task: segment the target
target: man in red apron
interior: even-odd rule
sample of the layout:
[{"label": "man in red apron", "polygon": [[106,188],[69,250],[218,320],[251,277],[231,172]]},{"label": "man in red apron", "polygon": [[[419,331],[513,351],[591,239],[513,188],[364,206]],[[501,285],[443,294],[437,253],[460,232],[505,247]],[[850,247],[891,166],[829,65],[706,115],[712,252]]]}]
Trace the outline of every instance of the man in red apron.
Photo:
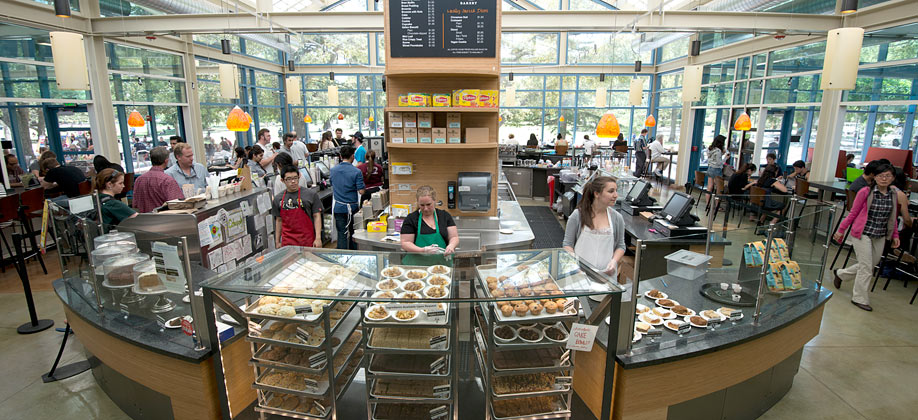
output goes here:
[{"label": "man in red apron", "polygon": [[280,176],[285,186],[284,191],[274,196],[273,203],[273,212],[276,221],[275,234],[275,242],[276,248],[288,246],[321,247],[321,214],[322,210],[321,203],[316,192],[310,189],[299,187],[299,171],[295,166],[289,165],[282,168]]}]

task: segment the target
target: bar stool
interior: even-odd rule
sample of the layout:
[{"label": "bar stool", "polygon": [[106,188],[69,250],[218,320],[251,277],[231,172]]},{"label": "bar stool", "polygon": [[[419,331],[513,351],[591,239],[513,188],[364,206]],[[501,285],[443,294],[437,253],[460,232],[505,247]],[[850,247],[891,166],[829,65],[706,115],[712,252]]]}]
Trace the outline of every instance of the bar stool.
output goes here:
[{"label": "bar stool", "polygon": [[[849,226],[845,233],[843,239],[839,245],[838,249],[830,267],[830,270],[834,269],[834,266],[843,248],[848,247],[848,252],[843,266],[847,266],[849,260],[853,249],[854,248],[845,244],[845,243],[850,233],[851,227]],[[846,189],[846,198],[845,213],[850,212],[856,193]],[[834,234],[841,222],[842,218],[841,217],[834,231],[827,233],[830,235]]]},{"label": "bar stool", "polygon": [[[19,201],[19,194],[15,194],[0,198],[0,239],[2,239],[2,245],[5,245],[7,251],[12,258],[14,251],[7,240],[2,230],[8,227],[13,229],[14,225],[13,222],[18,215]],[[0,272],[5,272],[5,267],[8,261],[3,256],[3,248],[0,246],[0,257],[3,261],[0,264]]]},{"label": "bar stool", "polygon": [[32,222],[32,217],[41,216],[44,206],[44,188],[33,188],[25,191],[19,194],[20,205],[18,209],[19,222],[23,227],[24,236],[28,239],[27,243],[31,246],[31,249],[27,250],[23,256],[24,261],[35,256],[37,258],[45,274],[48,274],[35,238],[41,232],[37,232],[33,229]]}]

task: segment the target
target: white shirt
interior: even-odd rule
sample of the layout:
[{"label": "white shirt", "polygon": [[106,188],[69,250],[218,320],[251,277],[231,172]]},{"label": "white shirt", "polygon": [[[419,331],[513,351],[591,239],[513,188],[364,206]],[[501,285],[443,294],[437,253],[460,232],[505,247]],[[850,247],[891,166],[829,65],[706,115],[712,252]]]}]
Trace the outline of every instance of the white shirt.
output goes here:
[{"label": "white shirt", "polygon": [[[270,142],[266,144],[258,144],[264,151],[262,159],[269,159],[274,156],[275,152]],[[274,166],[273,164],[263,168],[267,174],[274,174]]]},{"label": "white shirt", "polygon": [[290,148],[288,148],[282,145],[281,150],[286,152],[290,154],[294,161],[294,163],[298,163],[301,160],[305,161],[308,155],[308,151],[305,144],[299,141],[294,140]]},{"label": "white shirt", "polygon": [[591,139],[585,139],[583,143],[584,153],[586,155],[592,155],[594,147],[595,147],[595,142]]},{"label": "white shirt", "polygon": [[666,150],[661,142],[654,140],[649,146],[651,153],[651,159],[658,157],[663,155],[662,154],[666,152]]}]

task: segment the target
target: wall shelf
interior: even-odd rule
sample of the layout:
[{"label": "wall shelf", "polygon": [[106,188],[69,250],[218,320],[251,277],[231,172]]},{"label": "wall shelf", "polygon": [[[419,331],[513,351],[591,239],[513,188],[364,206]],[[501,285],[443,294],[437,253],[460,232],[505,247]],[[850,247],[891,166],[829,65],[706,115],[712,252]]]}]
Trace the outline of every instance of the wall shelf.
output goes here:
[{"label": "wall shelf", "polygon": [[500,109],[496,107],[490,108],[462,107],[386,107],[385,112],[441,112],[458,113],[462,112],[485,113],[498,113]]},{"label": "wall shelf", "polygon": [[413,143],[387,143],[386,147],[390,149],[397,149],[395,148],[404,149],[494,149],[498,148],[498,143],[472,143],[450,144]]}]

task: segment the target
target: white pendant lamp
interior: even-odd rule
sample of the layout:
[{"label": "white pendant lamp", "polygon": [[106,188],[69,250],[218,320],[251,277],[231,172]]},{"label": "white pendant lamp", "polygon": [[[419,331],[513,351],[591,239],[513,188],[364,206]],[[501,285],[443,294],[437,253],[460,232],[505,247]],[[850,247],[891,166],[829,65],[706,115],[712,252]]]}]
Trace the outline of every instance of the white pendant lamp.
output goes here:
[{"label": "white pendant lamp", "polygon": [[643,101],[643,80],[635,78],[631,79],[629,89],[629,103],[633,106],[640,106]]},{"label": "white pendant lamp", "polygon": [[292,76],[285,79],[285,87],[287,99],[287,103],[290,105],[298,105],[302,104],[301,85],[301,81],[300,77],[296,76]]},{"label": "white pendant lamp", "polygon": [[847,90],[854,89],[857,77],[859,61],[864,34],[864,28],[851,27],[830,30],[827,35],[827,39],[822,78],[821,76],[820,88],[824,90]]},{"label": "white pendant lamp", "polygon": [[329,85],[327,89],[328,105],[335,107],[339,105],[339,101],[338,88],[336,85],[332,84],[333,85]]},{"label": "white pendant lamp", "polygon": [[605,86],[600,86],[596,88],[595,95],[595,107],[600,108],[606,108],[607,104],[606,98],[607,90]]},{"label": "white pendant lamp", "polygon": [[509,86],[506,90],[504,96],[504,106],[508,106],[512,107],[514,106],[518,106],[516,95],[516,88],[513,86]]},{"label": "white pendant lamp", "polygon": [[269,13],[273,12],[273,0],[257,0],[256,5],[256,13]]},{"label": "white pendant lamp", "polygon": [[239,88],[239,82],[238,67],[233,64],[218,64],[221,96],[226,99],[238,99],[240,95]]},{"label": "white pendant lamp", "polygon": [[50,32],[50,38],[57,89],[68,90],[90,90],[87,66],[87,62],[83,40],[83,35],[69,32]]},{"label": "white pendant lamp", "polygon": [[699,65],[693,65],[684,67],[683,79],[682,102],[691,102],[700,100],[701,92],[701,83],[703,70],[703,66]]}]

